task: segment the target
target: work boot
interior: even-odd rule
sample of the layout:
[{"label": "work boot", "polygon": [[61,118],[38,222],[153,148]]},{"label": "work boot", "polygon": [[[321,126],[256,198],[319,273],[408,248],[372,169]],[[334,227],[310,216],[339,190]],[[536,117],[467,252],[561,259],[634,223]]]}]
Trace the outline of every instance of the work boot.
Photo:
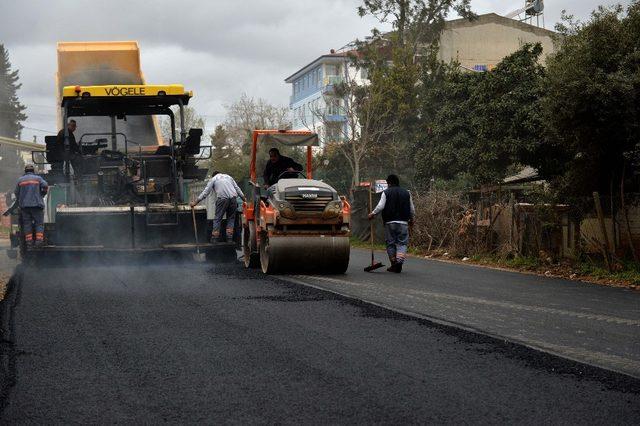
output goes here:
[{"label": "work boot", "polygon": [[392,261],[391,264],[391,266],[387,268],[387,271],[390,272],[397,272],[397,262]]},{"label": "work boot", "polygon": [[397,273],[401,273],[402,271],[403,263],[396,263],[394,272]]}]

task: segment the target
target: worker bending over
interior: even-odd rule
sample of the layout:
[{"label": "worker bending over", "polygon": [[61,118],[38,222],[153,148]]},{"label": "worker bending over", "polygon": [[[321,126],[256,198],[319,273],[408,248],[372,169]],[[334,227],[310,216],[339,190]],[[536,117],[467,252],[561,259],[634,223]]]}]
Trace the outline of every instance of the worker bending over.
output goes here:
[{"label": "worker bending over", "polygon": [[291,158],[284,156],[282,156],[277,148],[271,148],[269,151],[269,160],[266,165],[263,175],[264,183],[265,187],[267,188],[277,183],[283,173],[290,172],[302,171],[303,167]]},{"label": "worker bending over", "polygon": [[244,201],[245,197],[242,191],[233,178],[228,175],[214,171],[212,177],[205,188],[195,201],[190,204],[192,208],[208,196],[212,190],[216,193],[215,214],[212,233],[211,242],[216,242],[220,236],[220,229],[223,217],[226,213],[227,222],[226,233],[227,241],[232,241],[234,233],[234,225],[237,206],[237,197],[239,197]]},{"label": "worker bending over", "polygon": [[382,194],[379,203],[369,215],[369,220],[372,220],[381,211],[385,229],[386,249],[391,265],[386,271],[400,273],[405,260],[409,241],[409,226],[412,225],[415,217],[415,209],[411,195],[406,189],[400,187],[399,178],[395,175],[389,175],[386,180],[389,187]]},{"label": "worker bending over", "polygon": [[22,231],[24,236],[27,247],[32,247],[34,243],[34,229],[35,231],[35,243],[38,247],[44,243],[44,203],[43,196],[48,192],[48,185],[45,180],[34,172],[34,166],[29,164],[24,167],[25,174],[18,179],[15,194],[20,210]]}]

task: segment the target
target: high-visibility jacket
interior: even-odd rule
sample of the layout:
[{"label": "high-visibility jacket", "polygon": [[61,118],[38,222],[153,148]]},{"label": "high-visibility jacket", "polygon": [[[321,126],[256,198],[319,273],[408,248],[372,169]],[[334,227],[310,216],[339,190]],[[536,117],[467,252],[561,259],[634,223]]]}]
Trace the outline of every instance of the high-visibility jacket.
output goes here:
[{"label": "high-visibility jacket", "polygon": [[44,203],[43,196],[48,192],[48,184],[41,176],[29,172],[18,179],[17,185],[15,191],[16,198],[18,201],[19,208],[26,208],[33,207],[44,208]]}]

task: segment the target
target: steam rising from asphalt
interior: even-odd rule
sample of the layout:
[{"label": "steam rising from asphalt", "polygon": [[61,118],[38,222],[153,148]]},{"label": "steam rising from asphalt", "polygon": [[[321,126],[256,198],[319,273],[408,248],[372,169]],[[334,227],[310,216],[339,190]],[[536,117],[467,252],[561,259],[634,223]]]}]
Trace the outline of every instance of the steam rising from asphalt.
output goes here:
[{"label": "steam rising from asphalt", "polygon": [[59,267],[64,268],[71,266],[78,267],[78,270],[84,267],[108,267],[109,269],[130,268],[143,269],[146,267],[164,266],[174,268],[192,267],[197,264],[203,264],[197,260],[195,247],[193,251],[157,253],[125,253],[93,252],[89,251],[80,253],[66,252],[50,252],[43,254],[34,262],[28,265],[29,267],[40,268],[55,268]]}]

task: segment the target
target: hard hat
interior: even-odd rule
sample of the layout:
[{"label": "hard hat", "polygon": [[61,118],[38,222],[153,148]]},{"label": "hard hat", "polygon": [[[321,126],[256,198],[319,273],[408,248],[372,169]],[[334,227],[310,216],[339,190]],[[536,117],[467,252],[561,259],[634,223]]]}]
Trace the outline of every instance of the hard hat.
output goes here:
[{"label": "hard hat", "polygon": [[26,172],[34,172],[35,170],[35,169],[34,165],[30,164],[26,164],[28,165],[25,165],[24,170]]}]

